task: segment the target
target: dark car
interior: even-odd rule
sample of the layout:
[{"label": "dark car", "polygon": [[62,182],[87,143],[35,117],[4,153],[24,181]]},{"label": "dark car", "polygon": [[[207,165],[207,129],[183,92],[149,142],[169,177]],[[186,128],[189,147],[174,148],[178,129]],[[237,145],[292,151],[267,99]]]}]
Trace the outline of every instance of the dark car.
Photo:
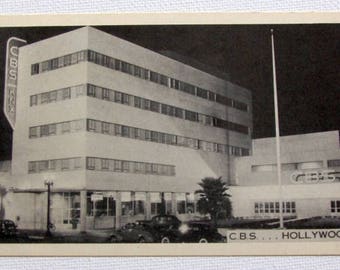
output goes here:
[{"label": "dark car", "polygon": [[112,233],[109,238],[109,242],[114,243],[151,243],[155,241],[153,234],[153,233],[150,232],[149,227],[143,224],[129,223],[117,230]]},{"label": "dark car", "polygon": [[182,224],[178,229],[174,229],[170,231],[168,231],[168,235],[163,237],[161,241],[163,243],[178,242],[183,243],[207,243],[214,242],[212,243],[222,242],[226,242],[226,237],[222,236],[217,230],[216,226],[215,226],[209,221],[190,221]]},{"label": "dark car", "polygon": [[145,229],[149,231],[152,235],[154,239],[154,242],[166,242],[170,241],[167,239],[171,239],[175,238],[175,235],[178,230],[178,229],[182,223],[181,222],[176,216],[172,215],[156,215],[158,216],[154,216],[151,220],[141,220],[136,222],[138,223],[136,224],[143,225]]},{"label": "dark car", "polygon": [[0,238],[10,238],[17,237],[18,233],[17,226],[12,220],[8,220],[6,219],[4,220],[0,220]]}]

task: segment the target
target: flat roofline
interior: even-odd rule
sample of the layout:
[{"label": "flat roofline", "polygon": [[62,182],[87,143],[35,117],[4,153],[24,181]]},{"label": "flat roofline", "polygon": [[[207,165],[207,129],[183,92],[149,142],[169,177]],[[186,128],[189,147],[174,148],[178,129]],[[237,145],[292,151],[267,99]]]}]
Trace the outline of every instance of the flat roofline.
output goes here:
[{"label": "flat roofline", "polygon": [[[329,131],[313,132],[308,133],[296,134],[281,136],[280,135],[280,139],[290,138],[297,137],[297,138],[301,136],[310,136],[310,137],[319,135],[323,135],[325,136],[338,132],[339,136],[340,134],[340,130],[333,130]],[[275,136],[271,137],[268,137],[252,139],[253,143],[255,141],[265,140],[268,140],[275,139]]]}]

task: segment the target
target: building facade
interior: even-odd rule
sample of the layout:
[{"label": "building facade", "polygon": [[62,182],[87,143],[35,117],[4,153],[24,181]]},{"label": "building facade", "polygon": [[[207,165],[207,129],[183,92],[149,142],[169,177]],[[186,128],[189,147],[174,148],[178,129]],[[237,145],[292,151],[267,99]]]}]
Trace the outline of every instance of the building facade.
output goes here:
[{"label": "building facade", "polygon": [[85,27],[57,36],[20,47],[19,52],[18,79],[16,109],[16,121],[13,137],[11,191],[6,197],[8,218],[15,220],[21,228],[42,229],[46,227],[47,201],[45,180],[53,182],[51,198],[51,220],[58,230],[76,229],[83,231],[90,229],[118,227],[127,222],[151,217],[162,212],[177,214],[181,219],[196,214],[194,192],[198,187],[197,183],[204,177],[221,177],[228,182],[235,173],[232,165],[235,157],[249,155],[251,147],[252,119],[251,94],[248,90],[195,68],[90,27]]},{"label": "building facade", "polygon": [[[281,151],[281,168],[283,213],[284,217],[299,218],[334,216],[340,216],[340,148],[339,131],[326,132],[280,137]],[[271,218],[279,216],[279,189],[277,175],[275,138],[253,139],[252,155],[247,157],[240,157],[235,160],[235,181],[234,186],[230,188],[232,195],[234,216],[245,218]]]}]

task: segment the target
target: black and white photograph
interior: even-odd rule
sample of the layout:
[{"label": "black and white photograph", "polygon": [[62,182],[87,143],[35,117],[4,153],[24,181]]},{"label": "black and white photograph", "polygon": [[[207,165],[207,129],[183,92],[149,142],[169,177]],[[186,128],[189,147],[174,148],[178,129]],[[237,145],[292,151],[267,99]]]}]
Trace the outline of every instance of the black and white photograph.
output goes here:
[{"label": "black and white photograph", "polygon": [[119,248],[120,244],[172,244],[184,246],[188,243],[196,243],[207,248],[213,242],[221,247],[235,244],[264,243],[311,243],[317,241],[340,242],[340,61],[340,26],[334,23],[274,24],[170,24],[82,25],[64,26],[0,26],[0,78],[1,84],[0,107],[0,242],[25,244],[94,243]]}]

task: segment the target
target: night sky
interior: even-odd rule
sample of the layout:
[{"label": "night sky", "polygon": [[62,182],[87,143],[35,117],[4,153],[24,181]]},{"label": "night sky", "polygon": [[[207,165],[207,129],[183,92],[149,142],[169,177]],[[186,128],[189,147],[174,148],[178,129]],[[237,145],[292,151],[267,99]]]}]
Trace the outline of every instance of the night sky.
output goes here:
[{"label": "night sky", "polygon": [[[253,97],[253,119],[254,129],[253,138],[259,138],[275,136],[273,105],[273,92],[270,29],[275,29],[275,42],[280,128],[281,135],[289,135],[334,130],[339,130],[340,115],[340,24],[315,24],[313,25],[241,25],[228,26],[224,25],[200,26],[116,26],[95,27],[104,31],[142,46],[155,51],[169,50],[193,59],[229,74],[232,82],[251,90]],[[0,160],[11,159],[12,131],[3,113],[3,98],[6,46],[7,39],[13,35],[26,40],[30,43],[72,30],[79,27],[26,27],[24,28],[0,28],[0,80],[2,88],[0,99],[1,110],[0,115]]]}]

